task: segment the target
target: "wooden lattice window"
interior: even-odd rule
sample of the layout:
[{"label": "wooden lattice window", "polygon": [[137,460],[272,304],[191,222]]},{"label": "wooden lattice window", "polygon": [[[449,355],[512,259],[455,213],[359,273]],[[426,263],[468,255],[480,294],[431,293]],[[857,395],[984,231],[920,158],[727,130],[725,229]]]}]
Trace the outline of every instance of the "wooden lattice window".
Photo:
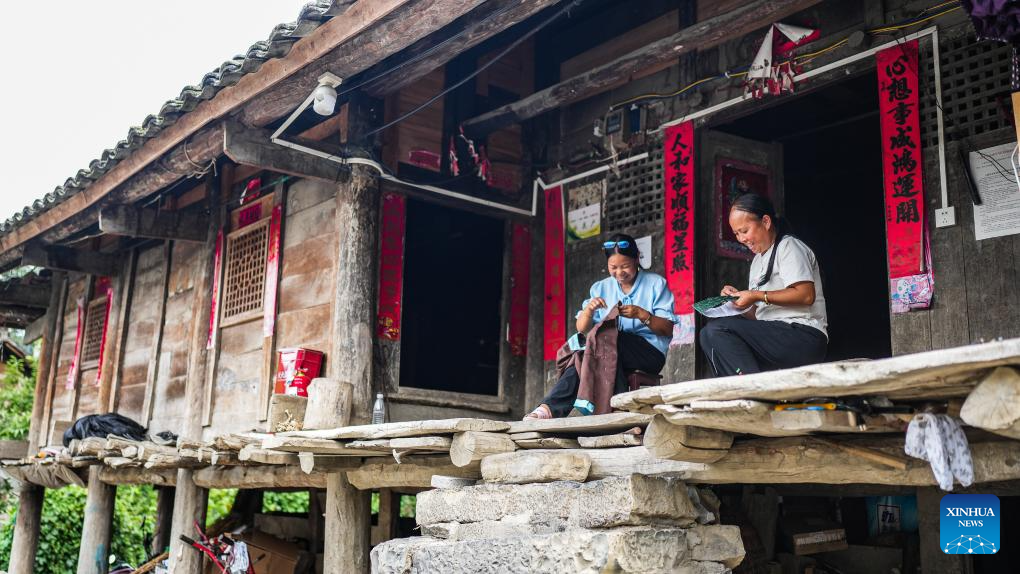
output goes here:
[{"label": "wooden lattice window", "polygon": [[636,226],[649,225],[661,226],[663,219],[663,159],[662,144],[650,146],[648,157],[622,166],[618,172],[610,172],[608,178],[607,200],[604,231],[608,233],[627,232]]},{"label": "wooden lattice window", "polygon": [[262,316],[264,302],[267,249],[269,240],[269,218],[265,218],[255,223],[227,235],[224,279],[222,299],[222,319],[225,324],[234,323]]},{"label": "wooden lattice window", "polygon": [[86,311],[81,360],[83,367],[89,367],[97,364],[101,357],[102,341],[107,315],[107,300],[106,296],[92,300],[89,304]]}]

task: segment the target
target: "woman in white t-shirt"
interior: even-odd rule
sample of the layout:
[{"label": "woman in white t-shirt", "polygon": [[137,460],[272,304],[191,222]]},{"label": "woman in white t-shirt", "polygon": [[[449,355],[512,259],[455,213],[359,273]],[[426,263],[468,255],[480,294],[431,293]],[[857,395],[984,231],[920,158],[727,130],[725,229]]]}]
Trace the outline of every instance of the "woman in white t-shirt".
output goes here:
[{"label": "woman in white t-shirt", "polygon": [[762,196],[748,192],[735,200],[729,213],[729,223],[737,239],[755,254],[750,270],[749,289],[739,290],[729,284],[723,287],[721,294],[737,297],[733,305],[748,310],[742,315],[711,320],[699,335],[702,349],[718,376],[739,375],[816,363],[824,360],[828,341],[825,303],[818,263],[812,250],[800,240],[786,233],[784,222],[777,217],[772,203]]}]

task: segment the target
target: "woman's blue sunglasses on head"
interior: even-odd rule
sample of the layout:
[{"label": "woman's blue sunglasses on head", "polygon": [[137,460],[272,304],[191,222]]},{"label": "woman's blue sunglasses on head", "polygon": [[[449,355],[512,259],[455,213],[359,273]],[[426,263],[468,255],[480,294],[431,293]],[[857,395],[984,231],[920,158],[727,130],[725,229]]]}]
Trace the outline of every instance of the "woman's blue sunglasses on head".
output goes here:
[{"label": "woman's blue sunglasses on head", "polygon": [[627,240],[622,240],[620,241],[606,241],[603,245],[604,249],[612,249],[615,247],[621,249],[625,249],[630,248],[631,242]]}]

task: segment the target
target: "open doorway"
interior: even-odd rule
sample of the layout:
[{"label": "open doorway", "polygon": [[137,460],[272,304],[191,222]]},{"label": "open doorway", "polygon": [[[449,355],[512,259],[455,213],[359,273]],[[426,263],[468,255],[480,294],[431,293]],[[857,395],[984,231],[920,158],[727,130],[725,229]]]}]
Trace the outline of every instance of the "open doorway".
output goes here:
[{"label": "open doorway", "polygon": [[499,395],[499,368],[501,307],[503,279],[504,225],[501,220],[408,198],[406,222],[400,372],[400,386],[445,391],[490,395]]},{"label": "open doorway", "polygon": [[812,92],[712,129],[758,141],[780,143],[783,150],[784,202],[776,208],[789,219],[794,233],[814,250],[821,269],[829,326],[828,361],[856,358],[881,358],[891,356],[888,281],[886,258],[885,227],[877,80],[873,71]]}]

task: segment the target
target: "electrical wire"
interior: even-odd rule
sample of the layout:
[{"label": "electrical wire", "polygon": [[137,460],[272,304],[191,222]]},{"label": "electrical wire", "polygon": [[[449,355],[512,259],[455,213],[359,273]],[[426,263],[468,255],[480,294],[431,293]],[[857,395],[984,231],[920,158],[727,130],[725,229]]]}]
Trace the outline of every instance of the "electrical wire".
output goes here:
[{"label": "electrical wire", "polygon": [[[907,28],[913,27],[938,18],[961,9],[956,0],[952,0],[925,9],[913,18],[906,20],[894,25],[866,30],[866,33],[873,35],[882,35],[889,32],[894,32]],[[623,106],[649,100],[665,99],[679,96],[699,85],[716,80],[737,78],[746,76],[749,71],[749,67],[740,71],[730,71],[697,80],[673,92],[665,93],[654,93],[638,95],[619,102],[613,103],[609,108],[610,112]],[[805,64],[848,43],[849,36],[831,45],[811,53],[795,55],[779,65],[794,64]],[[929,13],[952,4],[958,4],[954,7],[931,15]]]},{"label": "electrical wire", "polygon": [[385,130],[416,114],[444,96],[463,85],[499,61],[507,54],[538,32],[561,17],[573,8],[581,4],[584,0],[573,0],[568,4],[524,34],[498,53],[497,55],[474,71],[420,105],[389,122],[367,133],[363,137],[368,137]]}]

